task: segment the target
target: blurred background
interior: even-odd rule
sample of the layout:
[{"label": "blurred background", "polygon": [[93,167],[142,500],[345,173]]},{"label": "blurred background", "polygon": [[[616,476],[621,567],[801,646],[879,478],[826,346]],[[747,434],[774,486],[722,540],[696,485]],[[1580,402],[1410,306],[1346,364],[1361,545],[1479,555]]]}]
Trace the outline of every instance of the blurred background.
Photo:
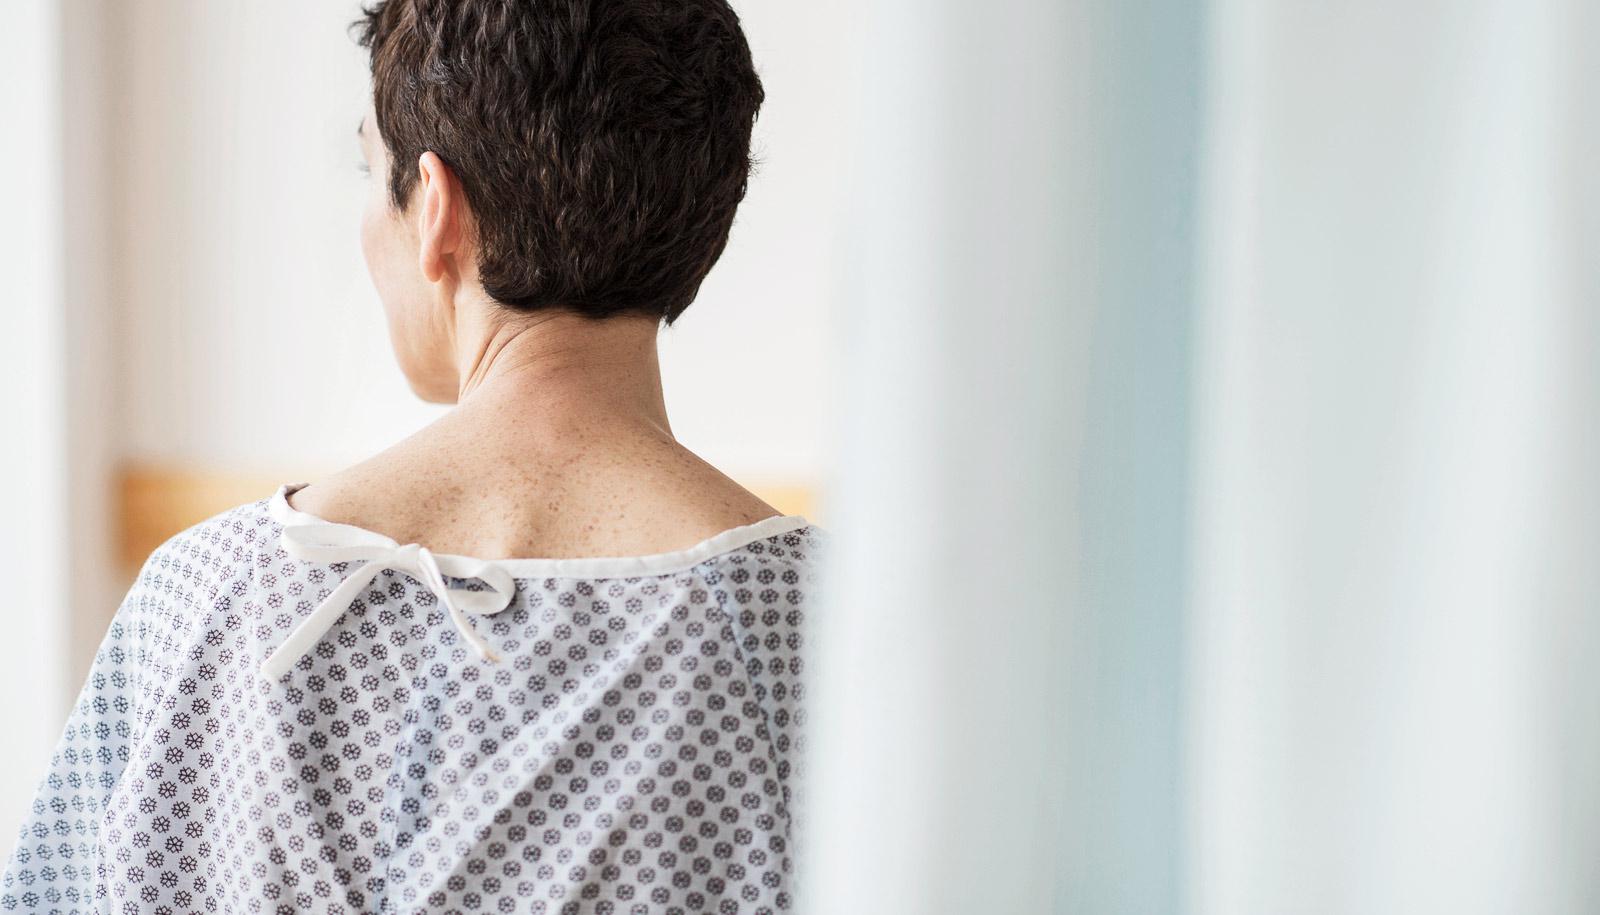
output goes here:
[{"label": "blurred background", "polygon": [[[785,509],[808,514],[835,533],[828,598],[814,608],[812,789],[801,899],[809,912],[1581,913],[1600,903],[1600,260],[1600,66],[1591,52],[1600,10],[1582,0],[1368,0],[1313,5],[1256,0],[882,0],[766,5],[736,0],[769,95],[757,126],[758,170],[723,258],[662,348],[673,428],[687,445]],[[22,810],[110,614],[149,549],[195,519],[368,456],[438,415],[412,398],[395,366],[355,238],[362,192],[354,133],[366,92],[365,60],[344,31],[352,3],[12,0],[0,38],[7,217],[0,226],[8,299],[0,359],[14,516],[0,536],[15,569],[10,638],[0,640],[0,718],[12,745],[0,765],[0,822]]]}]

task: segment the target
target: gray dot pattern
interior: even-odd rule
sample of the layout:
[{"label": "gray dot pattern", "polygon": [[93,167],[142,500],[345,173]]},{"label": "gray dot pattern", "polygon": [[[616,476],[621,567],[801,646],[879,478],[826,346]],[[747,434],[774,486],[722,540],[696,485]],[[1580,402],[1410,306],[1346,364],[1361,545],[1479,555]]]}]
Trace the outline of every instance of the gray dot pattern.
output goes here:
[{"label": "gray dot pattern", "polygon": [[108,629],[0,878],[0,910],[64,913],[546,913],[767,915],[794,908],[794,826],[805,723],[805,621],[826,534],[810,524],[751,540],[683,569],[618,578],[519,578],[511,607],[472,622],[502,660],[487,662],[460,636],[433,592],[406,572],[385,569],[287,675],[272,683],[257,672],[262,660],[357,564],[303,562],[285,554],[265,499],[223,512],[167,540],[145,563]]}]

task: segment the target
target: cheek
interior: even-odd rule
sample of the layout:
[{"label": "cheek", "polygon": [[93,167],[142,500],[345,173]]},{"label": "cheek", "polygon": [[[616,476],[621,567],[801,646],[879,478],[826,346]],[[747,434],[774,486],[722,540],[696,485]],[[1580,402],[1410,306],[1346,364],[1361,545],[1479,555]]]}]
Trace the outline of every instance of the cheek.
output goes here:
[{"label": "cheek", "polygon": [[386,308],[391,310],[400,305],[406,289],[404,245],[400,237],[401,227],[387,207],[387,196],[374,194],[363,211],[360,230],[361,247],[374,287]]},{"label": "cheek", "polygon": [[363,210],[360,227],[360,238],[362,251],[370,272],[375,282],[379,282],[382,250],[382,213],[370,198],[367,205]]},{"label": "cheek", "polygon": [[438,378],[454,376],[438,371],[437,337],[422,318],[426,310],[413,305],[426,301],[426,288],[419,288],[420,274],[416,266],[416,254],[407,237],[403,223],[390,209],[387,195],[375,188],[362,213],[360,229],[361,247],[386,320],[390,341],[401,369],[418,395],[430,402],[453,403],[453,380],[440,388]]},{"label": "cheek", "polygon": [[370,202],[363,212],[361,223],[361,245],[373,287],[379,301],[391,341],[403,370],[409,376],[414,346],[407,316],[411,311],[406,305],[408,292],[400,267],[395,234],[397,227],[384,208],[382,198]]}]

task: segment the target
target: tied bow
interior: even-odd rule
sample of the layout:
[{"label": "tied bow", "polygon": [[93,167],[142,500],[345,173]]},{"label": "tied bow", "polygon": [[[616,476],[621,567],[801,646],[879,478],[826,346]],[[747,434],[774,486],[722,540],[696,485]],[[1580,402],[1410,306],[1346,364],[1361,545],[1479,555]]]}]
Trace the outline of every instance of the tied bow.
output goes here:
[{"label": "tied bow", "polygon": [[[316,644],[384,568],[407,572],[421,581],[436,594],[464,638],[477,649],[484,659],[495,663],[499,658],[465,618],[464,613],[487,615],[503,611],[515,594],[515,581],[508,571],[492,561],[448,554],[437,554],[416,543],[401,545],[386,536],[353,526],[329,522],[285,525],[280,540],[286,552],[297,559],[315,562],[366,561],[325,599],[260,666],[261,674],[275,681]],[[448,587],[445,575],[463,579],[479,579],[490,585],[490,591]]]}]

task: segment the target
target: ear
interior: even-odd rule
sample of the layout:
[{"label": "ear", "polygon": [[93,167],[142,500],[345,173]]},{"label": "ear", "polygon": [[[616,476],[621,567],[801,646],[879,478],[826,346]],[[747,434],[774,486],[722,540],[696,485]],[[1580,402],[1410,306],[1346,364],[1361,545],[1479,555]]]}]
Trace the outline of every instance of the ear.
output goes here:
[{"label": "ear", "polygon": [[432,150],[421,154],[418,161],[420,202],[419,213],[419,266],[424,277],[431,282],[438,282],[451,266],[451,256],[459,247],[464,201],[459,191],[460,186],[447,166]]}]

